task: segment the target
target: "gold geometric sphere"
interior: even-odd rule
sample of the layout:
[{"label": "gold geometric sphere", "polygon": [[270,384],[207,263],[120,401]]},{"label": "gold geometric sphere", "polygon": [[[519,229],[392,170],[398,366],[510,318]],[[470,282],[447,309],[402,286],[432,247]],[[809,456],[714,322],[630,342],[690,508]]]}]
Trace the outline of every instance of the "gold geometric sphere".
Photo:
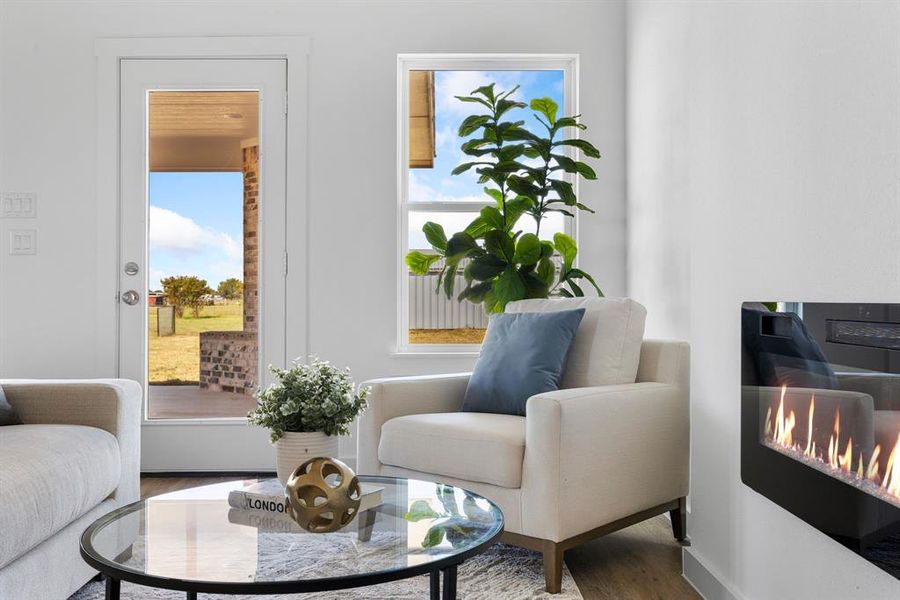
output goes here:
[{"label": "gold geometric sphere", "polygon": [[336,459],[324,457],[317,457],[306,461],[296,468],[287,482],[285,491],[290,510],[290,516],[303,528],[314,533],[324,533],[336,531],[350,523],[356,515],[360,506],[361,492],[359,481],[353,470],[344,463]]}]

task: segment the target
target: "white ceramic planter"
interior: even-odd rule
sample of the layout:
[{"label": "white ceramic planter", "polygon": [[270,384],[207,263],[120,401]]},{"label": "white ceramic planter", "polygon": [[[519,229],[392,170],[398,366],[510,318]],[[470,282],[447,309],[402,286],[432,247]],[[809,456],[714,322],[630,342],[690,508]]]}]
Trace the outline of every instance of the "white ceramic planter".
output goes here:
[{"label": "white ceramic planter", "polygon": [[276,470],[279,481],[284,485],[292,473],[300,464],[312,458],[319,457],[337,458],[339,447],[339,436],[329,436],[321,432],[285,432],[282,438],[275,443],[276,453]]}]

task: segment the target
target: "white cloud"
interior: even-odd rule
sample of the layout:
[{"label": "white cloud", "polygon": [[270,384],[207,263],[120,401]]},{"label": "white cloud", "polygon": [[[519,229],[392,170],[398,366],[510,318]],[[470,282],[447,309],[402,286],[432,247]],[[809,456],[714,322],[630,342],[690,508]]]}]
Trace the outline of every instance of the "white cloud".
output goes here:
[{"label": "white cloud", "polygon": [[484,201],[489,198],[483,195],[472,195],[452,196],[437,190],[421,181],[414,170],[409,170],[408,201],[412,202],[445,201]]},{"label": "white cloud", "polygon": [[226,233],[217,231],[211,228],[204,228],[191,219],[168,209],[151,206],[149,210],[149,238],[151,250],[167,250],[182,255],[195,255],[210,252],[221,253],[231,259],[240,259],[243,255],[242,245]]}]

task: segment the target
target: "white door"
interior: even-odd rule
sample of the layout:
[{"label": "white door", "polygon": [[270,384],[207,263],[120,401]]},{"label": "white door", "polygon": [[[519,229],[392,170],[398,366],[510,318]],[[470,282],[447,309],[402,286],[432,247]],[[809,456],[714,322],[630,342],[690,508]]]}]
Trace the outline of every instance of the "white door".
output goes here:
[{"label": "white door", "polygon": [[[246,425],[245,412],[253,406],[252,389],[269,383],[265,365],[285,365],[286,61],[277,59],[137,59],[121,61],[120,94],[119,334],[119,376],[139,381],[143,386],[142,470],[147,471],[271,470],[274,463],[266,432]],[[238,280],[240,286],[222,284],[227,280]],[[209,288],[198,294],[201,279]]]}]

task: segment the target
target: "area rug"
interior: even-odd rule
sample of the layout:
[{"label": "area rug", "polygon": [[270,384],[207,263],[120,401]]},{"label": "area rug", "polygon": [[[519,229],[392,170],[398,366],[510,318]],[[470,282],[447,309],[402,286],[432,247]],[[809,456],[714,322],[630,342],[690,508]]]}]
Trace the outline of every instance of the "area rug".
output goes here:
[{"label": "area rug", "polygon": [[[458,598],[462,600],[583,600],[568,567],[563,568],[562,593],[555,595],[547,594],[544,589],[544,580],[541,554],[519,548],[497,544],[484,553],[468,560],[459,567]],[[331,592],[290,595],[250,596],[199,594],[198,598],[206,600],[249,600],[255,598],[266,598],[286,600],[419,600],[429,597],[428,576],[419,577],[367,587]],[[184,592],[154,589],[123,582],[121,596],[123,600],[149,599],[154,600],[183,600]],[[104,600],[104,585],[100,582],[91,582],[71,596],[69,600]]]}]

